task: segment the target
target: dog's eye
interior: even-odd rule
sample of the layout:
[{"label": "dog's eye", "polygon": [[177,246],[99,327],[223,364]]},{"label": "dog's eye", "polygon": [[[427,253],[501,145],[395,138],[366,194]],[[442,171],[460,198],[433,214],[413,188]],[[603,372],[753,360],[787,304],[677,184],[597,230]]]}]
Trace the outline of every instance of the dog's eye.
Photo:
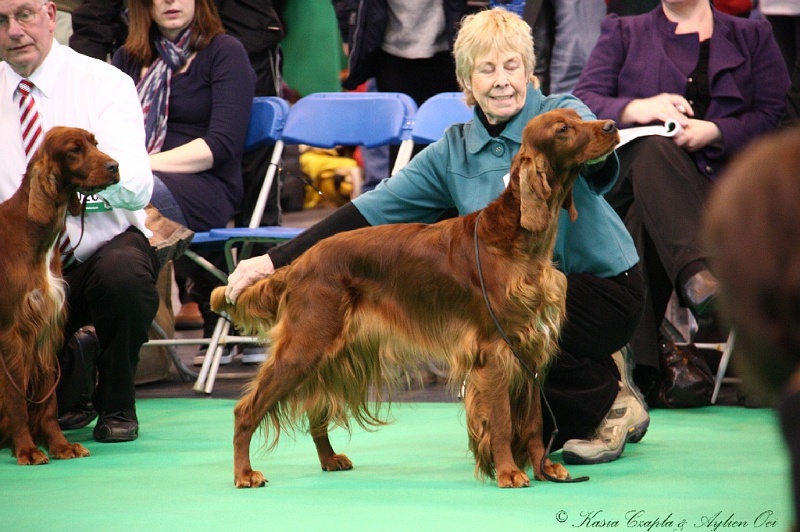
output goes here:
[{"label": "dog's eye", "polygon": [[566,134],[570,128],[568,125],[565,124],[561,126],[558,131],[558,134]]}]

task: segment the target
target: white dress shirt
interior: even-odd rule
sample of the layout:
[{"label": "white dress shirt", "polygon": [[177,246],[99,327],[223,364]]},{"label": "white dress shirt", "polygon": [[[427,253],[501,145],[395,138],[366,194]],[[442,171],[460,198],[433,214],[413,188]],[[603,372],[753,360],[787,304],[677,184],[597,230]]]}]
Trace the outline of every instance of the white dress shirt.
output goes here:
[{"label": "white dress shirt", "polygon": [[[95,202],[95,210],[86,209],[82,230],[81,216],[67,216],[67,230],[72,244],[79,243],[74,255],[83,262],[106,242],[132,225],[138,228],[147,236],[151,235],[144,225],[145,215],[143,209],[152,195],[153,179],[145,146],[145,136],[141,106],[131,78],[111,65],[78,53],[54,40],[50,53],[29,78],[35,86],[33,93],[45,132],[56,125],[80,127],[93,133],[98,141],[98,148],[118,161],[120,169],[120,181],[99,194],[103,201]],[[6,63],[0,63],[0,142],[2,157],[0,168],[0,201],[6,201],[18,188],[26,169],[26,161],[21,139],[17,87],[22,78]]]}]

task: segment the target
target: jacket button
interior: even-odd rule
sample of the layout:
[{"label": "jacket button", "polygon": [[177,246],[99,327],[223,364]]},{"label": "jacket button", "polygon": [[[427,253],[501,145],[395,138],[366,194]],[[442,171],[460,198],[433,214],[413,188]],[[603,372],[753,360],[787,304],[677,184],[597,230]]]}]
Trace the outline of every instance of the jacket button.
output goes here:
[{"label": "jacket button", "polygon": [[498,144],[494,146],[493,151],[496,156],[502,156],[504,152],[505,151],[503,146],[499,144]]}]

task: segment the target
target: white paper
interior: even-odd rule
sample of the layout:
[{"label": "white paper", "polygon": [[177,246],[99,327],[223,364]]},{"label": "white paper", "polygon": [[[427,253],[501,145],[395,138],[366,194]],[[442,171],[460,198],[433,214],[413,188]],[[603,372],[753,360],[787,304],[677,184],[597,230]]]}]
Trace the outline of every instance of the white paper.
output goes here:
[{"label": "white paper", "polygon": [[670,120],[661,125],[644,126],[638,127],[625,128],[619,130],[620,138],[620,142],[617,147],[618,148],[635,139],[644,136],[657,135],[667,137],[673,137],[683,130],[682,126],[674,120]]}]

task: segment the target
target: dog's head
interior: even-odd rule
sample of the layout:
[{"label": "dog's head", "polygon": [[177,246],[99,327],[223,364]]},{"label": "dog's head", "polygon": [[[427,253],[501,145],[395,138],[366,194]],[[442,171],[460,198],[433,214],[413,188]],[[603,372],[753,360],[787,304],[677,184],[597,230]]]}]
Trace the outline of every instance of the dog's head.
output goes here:
[{"label": "dog's head", "polygon": [[619,141],[619,135],[614,120],[583,121],[574,109],[556,109],[534,117],[524,128],[521,147],[512,164],[511,179],[518,182],[520,193],[521,225],[530,231],[537,232],[547,227],[552,215],[551,209],[563,207],[568,210],[573,222],[578,216],[572,200],[572,187],[582,166],[610,155]]},{"label": "dog's head", "polygon": [[[36,220],[51,211],[54,203],[58,206],[67,204],[72,215],[80,214],[80,202],[77,193],[91,195],[119,182],[119,165],[114,159],[99,150],[94,135],[84,129],[58,126],[49,130],[28,165],[27,176],[30,180],[29,218]],[[49,223],[49,219],[42,222]]]}]

